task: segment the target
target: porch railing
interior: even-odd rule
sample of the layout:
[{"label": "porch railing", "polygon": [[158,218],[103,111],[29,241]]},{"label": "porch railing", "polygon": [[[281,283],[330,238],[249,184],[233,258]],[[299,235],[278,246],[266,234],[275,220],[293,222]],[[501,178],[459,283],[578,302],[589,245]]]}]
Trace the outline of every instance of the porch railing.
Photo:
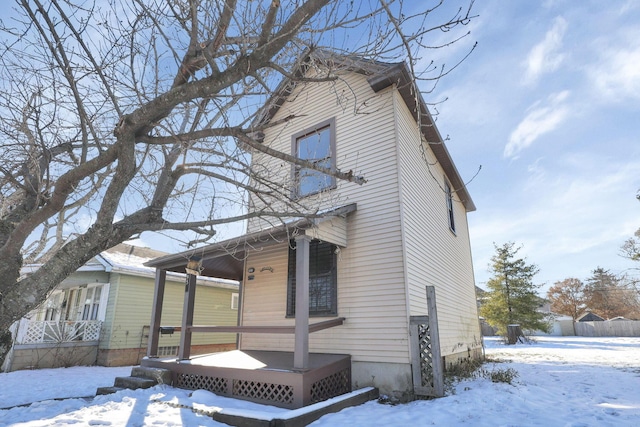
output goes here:
[{"label": "porch railing", "polygon": [[[295,326],[213,326],[193,325],[187,327],[187,333],[234,333],[238,334],[245,333],[264,333],[291,334],[295,334]],[[346,319],[342,316],[334,319],[319,322],[308,325],[308,332],[311,333],[338,326],[343,325]],[[182,326],[161,326],[157,333],[161,335],[177,332],[184,333]],[[158,349],[157,339],[151,346],[148,353],[153,357],[157,357]],[[182,349],[181,358],[188,359],[190,356],[190,348]]]},{"label": "porch railing", "polygon": [[97,320],[71,321],[36,321],[26,320],[20,323],[16,340],[16,344],[53,343],[73,342],[82,341],[95,341],[99,340],[102,322]]}]

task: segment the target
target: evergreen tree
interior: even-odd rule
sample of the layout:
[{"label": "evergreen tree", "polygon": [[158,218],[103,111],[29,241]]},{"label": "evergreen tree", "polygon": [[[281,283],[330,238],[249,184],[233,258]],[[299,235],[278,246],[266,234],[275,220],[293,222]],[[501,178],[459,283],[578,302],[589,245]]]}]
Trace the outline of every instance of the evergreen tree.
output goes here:
[{"label": "evergreen tree", "polygon": [[495,243],[496,253],[491,259],[491,270],[494,276],[486,283],[489,289],[486,302],[480,309],[480,313],[489,324],[497,328],[499,335],[506,336],[507,330],[507,325],[518,324],[524,331],[531,330],[537,330],[548,331],[549,325],[545,320],[545,315],[537,311],[541,300],[536,291],[540,286],[533,283],[533,278],[538,271],[538,267],[533,264],[527,264],[524,259],[516,257],[520,247],[515,248],[513,241],[498,247]]}]

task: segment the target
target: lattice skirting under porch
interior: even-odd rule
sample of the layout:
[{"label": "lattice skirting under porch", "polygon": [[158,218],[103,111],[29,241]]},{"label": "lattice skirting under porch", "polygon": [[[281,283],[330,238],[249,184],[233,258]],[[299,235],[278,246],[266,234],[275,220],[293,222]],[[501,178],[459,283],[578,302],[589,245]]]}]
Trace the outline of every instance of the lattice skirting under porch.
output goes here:
[{"label": "lattice skirting under porch", "polygon": [[326,377],[313,383],[311,387],[311,402],[313,403],[323,401],[328,399],[351,391],[351,374],[350,369],[345,369],[332,375]]},{"label": "lattice skirting under porch", "polygon": [[245,399],[261,403],[284,407],[300,406],[295,403],[305,392],[304,388],[309,390],[304,398],[305,405],[325,400],[351,391],[351,376],[350,367],[341,371],[333,373],[310,384],[310,387],[305,385],[303,381],[298,384],[279,384],[274,382],[227,378],[193,374],[178,373],[175,378],[175,386],[186,389],[201,389],[210,391],[216,394]]}]

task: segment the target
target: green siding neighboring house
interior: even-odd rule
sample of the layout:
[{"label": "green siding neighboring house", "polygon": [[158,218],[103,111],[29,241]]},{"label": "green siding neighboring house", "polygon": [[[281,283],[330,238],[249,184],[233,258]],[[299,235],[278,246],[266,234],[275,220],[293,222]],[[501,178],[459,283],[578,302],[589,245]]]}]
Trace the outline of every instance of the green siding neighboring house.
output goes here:
[{"label": "green siding neighboring house", "polygon": [[[122,244],[100,254],[61,283],[41,306],[13,326],[14,346],[1,369],[7,373],[14,370],[79,365],[125,366],[138,364],[146,352],[151,314],[155,277],[155,269],[142,266],[144,262],[166,254],[152,249]],[[194,316],[195,323],[222,325],[238,325],[238,282],[204,278],[198,281],[197,293],[199,297]],[[185,275],[174,274],[168,276],[162,324],[170,326],[181,325]],[[194,336],[192,350],[198,354],[236,349],[236,334],[202,334]],[[159,344],[164,355],[177,354],[180,332],[161,336]],[[39,266],[30,266],[26,271],[33,270]]]}]

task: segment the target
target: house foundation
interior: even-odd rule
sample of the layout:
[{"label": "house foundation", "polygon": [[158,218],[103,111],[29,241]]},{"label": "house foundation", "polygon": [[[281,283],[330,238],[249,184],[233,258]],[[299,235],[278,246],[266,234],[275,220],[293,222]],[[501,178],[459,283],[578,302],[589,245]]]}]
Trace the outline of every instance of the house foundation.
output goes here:
[{"label": "house foundation", "polygon": [[8,372],[27,369],[34,369],[55,368],[75,366],[88,366],[95,365],[98,351],[98,344],[96,340],[95,342],[75,342],[53,343],[19,344],[15,344],[10,355],[10,361],[6,364]]}]

